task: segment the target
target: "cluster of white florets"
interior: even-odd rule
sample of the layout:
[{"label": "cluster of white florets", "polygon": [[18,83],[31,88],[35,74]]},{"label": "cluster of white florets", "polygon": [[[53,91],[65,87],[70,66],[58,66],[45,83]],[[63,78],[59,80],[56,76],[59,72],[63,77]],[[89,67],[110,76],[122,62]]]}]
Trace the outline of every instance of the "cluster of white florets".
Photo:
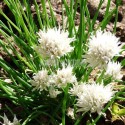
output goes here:
[{"label": "cluster of white florets", "polygon": [[120,44],[119,39],[114,36],[116,35],[114,35],[110,32],[103,31],[99,30],[100,31],[97,31],[95,35],[92,34],[89,40],[89,42],[87,46],[88,46],[88,50],[84,56],[85,60],[89,65],[90,66],[94,68],[97,67],[101,68],[105,67],[105,66],[114,56],[118,56],[121,51],[121,48]]},{"label": "cluster of white florets", "polygon": [[112,85],[110,85],[104,86],[103,83],[99,84],[100,83],[90,83],[86,84],[84,83],[79,84],[81,85],[76,85],[70,90],[70,94],[74,96],[77,96],[78,100],[77,98],[77,102],[76,105],[80,108],[76,111],[80,112],[84,112],[85,113],[89,111],[92,113],[95,113],[96,112],[100,114],[103,108],[104,104],[105,104],[112,98],[114,94]]},{"label": "cluster of white florets", "polygon": [[[42,70],[37,73],[33,76],[33,80],[31,80],[31,83],[34,88],[34,90],[38,90],[43,91],[43,90],[48,91],[49,96],[52,98],[56,98],[58,94],[62,93],[61,89],[66,88],[67,84],[71,84],[70,87],[69,93],[71,96],[75,96],[77,97],[77,101],[76,105],[78,108],[77,112],[89,112],[93,113],[96,112],[100,114],[102,110],[104,105],[109,101],[110,101],[114,94],[113,88],[112,84],[104,85],[103,82],[100,84],[95,82],[91,83],[80,83],[78,82],[76,77],[73,73],[73,66],[68,65],[67,67],[63,65],[61,69],[60,68],[55,71],[50,73],[49,76],[47,70]],[[120,63],[112,61],[115,56],[119,56],[121,51],[122,51],[122,46],[118,38],[117,38],[110,32],[109,32],[98,30],[95,35],[93,34],[90,36],[89,41],[87,45],[88,46],[88,50],[85,55],[83,55],[84,60],[88,65],[89,66],[93,68],[93,69],[97,67],[102,70],[102,68],[105,72],[104,74],[111,77],[116,80],[121,80],[122,76],[121,71],[120,73],[121,67]],[[58,58],[72,51],[74,49],[70,45],[71,42],[74,41],[74,38],[68,38],[68,33],[60,30],[61,29],[52,28],[54,29],[48,29],[48,31],[41,31],[38,33],[39,37],[38,42],[39,40],[39,46],[36,47],[37,52],[42,55],[42,57],[53,59]]]},{"label": "cluster of white florets", "polygon": [[89,64],[87,65],[93,68],[98,67],[100,69],[105,69],[107,75],[111,75],[114,79],[119,79],[119,81],[122,77],[121,73],[120,72],[121,68],[120,63],[118,63],[112,62],[112,59],[116,56],[121,56],[120,53],[122,50],[122,45],[119,40],[120,39],[115,36],[115,35],[110,32],[98,30],[95,35],[93,34],[90,36],[89,41],[87,45],[88,46],[88,50],[84,56],[83,57],[85,62]]},{"label": "cluster of white florets", "polygon": [[112,77],[113,79],[117,80],[121,80],[123,76],[123,74],[121,74],[121,68],[122,68],[120,63],[116,62],[109,62],[106,68],[106,73],[105,74]]},{"label": "cluster of white florets", "polygon": [[75,75],[74,76],[72,70],[73,72],[73,66],[72,68],[70,65],[66,67],[64,65],[62,69],[58,69],[56,74],[54,74],[52,78],[53,80],[53,81],[58,88],[62,88],[67,86],[68,83],[72,83],[73,84],[77,82]]},{"label": "cluster of white florets", "polygon": [[72,68],[69,64],[66,68],[64,65],[62,69],[59,69],[55,72],[57,73],[53,73],[49,75],[48,74],[47,70],[42,70],[37,73],[33,76],[33,80],[31,80],[32,87],[33,85],[34,87],[33,91],[34,90],[38,90],[43,91],[43,90],[47,91],[48,90],[51,97],[55,97],[59,94],[62,93],[56,88],[62,88],[62,89],[66,87],[68,83],[71,84],[73,84],[77,82],[75,75],[74,76],[72,69],[73,71],[73,66]]},{"label": "cluster of white florets", "polygon": [[5,122],[1,125],[21,125],[20,122],[16,117],[15,115],[12,123],[11,121],[10,121],[4,113],[3,121]]},{"label": "cluster of white florets", "polygon": [[48,88],[50,84],[49,82],[49,78],[48,71],[46,70],[42,70],[40,71],[33,76],[33,80],[31,82],[32,86],[34,86],[34,89],[32,90],[38,89],[36,90],[44,91],[42,90],[47,90],[47,86]]},{"label": "cluster of white florets", "polygon": [[69,44],[74,41],[74,38],[69,38],[68,36],[68,32],[64,32],[63,30],[61,31],[62,30],[55,28],[51,28],[53,29],[43,30],[44,31],[40,30],[38,33],[39,39],[38,38],[39,44],[36,48],[35,48],[38,53],[42,55],[42,57],[47,58],[53,59],[58,58],[67,54],[67,53],[72,51],[73,49],[73,47]]}]

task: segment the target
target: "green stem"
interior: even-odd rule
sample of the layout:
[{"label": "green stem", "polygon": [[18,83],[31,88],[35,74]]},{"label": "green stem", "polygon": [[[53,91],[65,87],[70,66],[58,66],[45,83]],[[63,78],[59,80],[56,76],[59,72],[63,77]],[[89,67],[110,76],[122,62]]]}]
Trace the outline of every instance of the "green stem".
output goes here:
[{"label": "green stem", "polygon": [[17,81],[23,85],[28,88],[31,88],[31,85],[29,84],[19,76],[18,77],[18,73],[13,70],[9,67],[8,67],[4,61],[5,60],[0,59],[0,66],[6,71],[7,71],[10,76],[13,75],[11,76],[15,76],[14,77]]},{"label": "green stem", "polygon": [[62,113],[62,125],[65,125],[65,118],[66,106],[67,99],[69,86],[68,84],[67,86],[64,90],[64,96],[63,100]]},{"label": "green stem", "polygon": [[5,20],[6,18],[8,22],[9,21],[10,24],[20,33],[21,33],[21,31],[9,18],[1,11],[3,10],[0,10],[0,14],[4,16]]},{"label": "green stem", "polygon": [[43,29],[43,26],[40,14],[40,10],[38,5],[36,1],[37,0],[34,0],[34,3],[37,16],[39,24],[41,29]]},{"label": "green stem", "polygon": [[79,125],[79,124],[81,120],[84,116],[86,114],[84,114],[80,116],[76,121],[74,125]]},{"label": "green stem", "polygon": [[41,0],[43,11],[43,13],[45,16],[47,27],[49,27],[49,20],[46,8],[46,4],[45,0]]},{"label": "green stem", "polygon": [[84,39],[85,41],[85,26],[86,28],[85,23],[85,7],[87,0],[81,0],[80,7],[80,19],[79,32],[79,37],[78,50],[78,59],[81,59],[82,58],[82,54],[83,50],[82,51],[83,43]]}]

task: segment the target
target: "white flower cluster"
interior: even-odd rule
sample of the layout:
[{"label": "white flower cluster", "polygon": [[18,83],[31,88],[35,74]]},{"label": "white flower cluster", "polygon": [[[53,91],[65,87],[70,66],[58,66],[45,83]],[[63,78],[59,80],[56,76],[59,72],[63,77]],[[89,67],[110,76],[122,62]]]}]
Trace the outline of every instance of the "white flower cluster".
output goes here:
[{"label": "white flower cluster", "polygon": [[116,35],[114,35],[110,32],[102,31],[100,30],[96,32],[96,35],[92,35],[89,40],[88,47],[89,48],[84,57],[85,58],[85,62],[89,63],[89,66],[94,67],[92,68],[98,67],[102,68],[105,67],[105,66],[113,57],[117,55],[118,56],[121,51],[121,47],[120,44],[119,39],[114,36]]},{"label": "white flower cluster", "polygon": [[20,121],[15,117],[17,116],[14,116],[13,122],[9,121],[6,115],[4,113],[3,121],[4,119],[4,123],[1,125],[20,125]]},{"label": "white flower cluster", "polygon": [[38,44],[40,45],[36,47],[36,51],[41,54],[44,58],[48,58],[52,59],[60,57],[68,53],[69,51],[70,53],[73,49],[74,48],[70,46],[70,44],[73,40],[74,42],[74,38],[68,38],[68,32],[60,31],[62,30],[55,28],[51,28],[53,29],[48,29],[47,31],[43,30],[45,31],[40,30],[38,33],[39,38],[38,40],[40,44]]},{"label": "white flower cluster", "polygon": [[69,107],[67,111],[67,117],[68,115],[71,119],[75,119],[74,113],[74,109]]},{"label": "white flower cluster", "polygon": [[64,65],[62,69],[58,69],[56,74],[53,75],[53,81],[58,88],[62,88],[67,86],[67,83],[76,83],[77,81],[75,75],[74,76],[72,72],[73,68],[74,67],[69,66],[65,67]]},{"label": "white flower cluster", "polygon": [[[88,50],[84,56],[84,58],[83,56],[85,62],[88,63],[89,66],[93,68],[97,67],[101,69],[105,69],[107,70],[106,73],[107,74],[112,76],[116,78],[114,79],[121,79],[122,77],[120,73],[121,67],[119,63],[116,63],[112,62],[113,57],[116,56],[120,56],[120,52],[122,51],[122,45],[119,40],[119,38],[118,38],[110,32],[98,30],[95,35],[92,34],[89,40],[89,42],[87,46],[88,46]],[[116,72],[120,72],[118,73],[116,75]]]},{"label": "white flower cluster", "polygon": [[49,96],[52,98],[56,98],[59,93],[60,95],[61,91],[60,91],[56,88],[54,86],[50,86],[49,91]]},{"label": "white flower cluster", "polygon": [[33,76],[33,80],[30,81],[32,82],[30,82],[34,88],[33,90],[41,90],[39,91],[47,90],[45,91],[49,90],[49,92],[50,96],[54,98],[55,97],[62,92],[58,91],[59,90],[55,88],[64,88],[66,87],[68,83],[73,84],[77,82],[75,75],[74,76],[72,71],[73,69],[74,68],[69,65],[67,67],[62,66],[64,67],[62,69],[58,69],[56,74],[54,73],[53,73],[50,75],[49,76],[47,70],[42,70],[35,74],[35,76]]},{"label": "white flower cluster", "polygon": [[[62,66],[61,70],[60,68],[48,75],[48,74],[47,70],[42,70],[37,73],[33,76],[33,80],[31,80],[31,83],[34,88],[33,90],[35,90],[44,91],[42,90],[48,91],[49,96],[52,98],[56,98],[58,94],[60,94],[62,91],[67,85],[67,84],[71,84],[69,94],[77,97],[77,101],[76,105],[78,108],[77,112],[84,112],[84,113],[88,112],[93,113],[98,112],[96,113],[100,114],[105,104],[109,102],[115,93],[113,90],[113,86],[112,84],[104,85],[103,82],[100,84],[95,82],[91,83],[83,83],[79,84],[76,77],[73,73],[73,67],[69,65],[67,66],[62,65]],[[84,60],[89,66],[93,68],[93,69],[97,67],[100,70],[104,69],[105,73],[104,74],[111,77],[116,80],[120,80],[122,78],[122,74],[120,73],[121,67],[120,63],[112,61],[114,56],[119,56],[121,51],[122,51],[122,45],[120,45],[119,39],[109,32],[99,30],[99,31],[96,32],[96,35],[92,35],[89,40],[88,46],[88,50],[84,56]],[[42,56],[50,59],[54,59],[62,56],[73,50],[73,47],[70,46],[70,43],[75,39],[73,38],[68,38],[68,33],[63,31],[60,31],[60,29],[52,28],[54,29],[48,29],[48,31],[41,31],[38,33],[39,37],[39,46],[36,47],[36,49]],[[67,112],[69,117],[73,116],[74,112],[74,110],[70,111],[72,112]]]},{"label": "white flower cluster", "polygon": [[109,100],[110,102],[110,100],[114,94],[112,85],[110,85],[104,86],[102,82],[102,84],[98,84],[94,83],[88,84],[83,83],[79,85],[75,85],[74,88],[71,89],[70,92],[71,95],[74,95],[78,97],[76,106],[79,107],[78,112],[83,112],[85,113],[89,111],[92,113],[98,112],[96,113],[100,114],[102,109],[103,109],[104,104],[106,104]]},{"label": "white flower cluster", "polygon": [[109,76],[113,76],[111,77],[115,80],[121,80],[123,76],[123,74],[121,74],[121,67],[120,63],[116,62],[109,62],[106,69],[106,73],[105,74]]},{"label": "white flower cluster", "polygon": [[47,90],[47,86],[48,88],[50,84],[49,83],[49,78],[48,71],[46,70],[42,70],[40,71],[33,76],[33,80],[31,80],[31,83],[33,87],[34,85],[34,89],[32,90],[36,90],[36,89],[41,91],[46,90]]}]

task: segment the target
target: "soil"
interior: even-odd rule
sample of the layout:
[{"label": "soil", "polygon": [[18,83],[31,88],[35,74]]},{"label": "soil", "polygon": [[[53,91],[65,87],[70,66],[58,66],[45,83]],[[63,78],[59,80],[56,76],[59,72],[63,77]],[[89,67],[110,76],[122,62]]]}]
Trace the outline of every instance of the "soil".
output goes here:
[{"label": "soil", "polygon": [[[118,19],[116,31],[116,36],[119,37],[121,42],[125,42],[125,0],[122,0],[122,4],[119,6],[118,15]],[[101,118],[97,125],[125,125],[125,117],[119,118],[113,121],[112,122],[112,117],[110,111],[108,110],[106,114],[106,118]],[[55,16],[57,20],[58,25],[61,25],[62,23],[62,4],[61,0],[51,0],[53,9],[54,11]],[[97,12],[99,1],[101,0],[88,0],[88,7],[90,14],[90,15],[92,19],[96,10]],[[6,4],[2,1],[4,0],[0,0],[0,9],[2,9],[5,14],[13,21],[13,16]],[[104,14],[106,10],[106,6],[107,0],[103,0],[105,1],[99,12],[99,15],[97,21],[96,20],[96,25],[97,25],[101,22],[104,17]],[[11,60],[7,54],[3,52],[1,46],[0,49],[0,58],[4,58],[6,61],[11,63]],[[114,23],[114,16],[113,18],[108,25],[107,24],[106,30],[113,31]],[[80,15],[79,8],[76,15],[75,24],[77,26],[79,26],[80,20]],[[34,16],[35,19],[36,17],[36,13],[33,5],[33,1],[31,0],[31,9],[32,13]],[[116,6],[116,2],[115,0],[111,0],[111,4],[110,9],[111,10]],[[2,68],[0,68],[0,77],[6,77],[6,73],[4,72]],[[11,102],[5,99],[2,99],[1,104],[3,100],[8,103],[16,110],[18,107],[15,108],[14,107],[11,103]],[[125,57],[125,53],[123,53],[123,57],[121,57],[117,60],[122,61]],[[0,20],[3,20],[1,21],[6,22],[6,20],[0,14]],[[49,6],[48,8],[48,3],[46,3],[47,9],[48,14],[50,15]],[[81,124],[84,125],[84,121],[90,116],[85,116],[85,118]],[[122,70],[124,71],[122,71],[124,75],[123,78],[124,81],[125,79],[125,69]],[[4,40],[4,38],[0,33],[0,39]],[[37,2],[39,5],[40,7],[40,0],[37,0]],[[96,114],[92,114],[92,117],[95,118]],[[70,1],[71,0],[67,0],[68,4]],[[21,107],[19,107],[19,108],[23,108]],[[125,102],[124,105],[125,107]],[[2,105],[4,106],[3,103]]]}]

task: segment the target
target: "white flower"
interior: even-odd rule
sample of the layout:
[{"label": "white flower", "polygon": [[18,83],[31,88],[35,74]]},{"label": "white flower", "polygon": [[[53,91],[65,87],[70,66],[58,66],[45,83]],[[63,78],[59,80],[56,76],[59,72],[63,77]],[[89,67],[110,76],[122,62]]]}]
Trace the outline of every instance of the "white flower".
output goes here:
[{"label": "white flower", "polygon": [[112,97],[114,93],[112,90],[112,86],[110,85],[105,86],[102,84],[98,84],[94,83],[92,84],[84,84],[83,87],[83,92],[82,94],[78,96],[78,100],[76,105],[79,107],[78,112],[85,112],[83,113],[90,111],[91,113],[98,112],[96,113],[100,114],[102,109],[103,109],[104,104],[106,104]]},{"label": "white flower", "polygon": [[17,116],[14,116],[13,122],[9,121],[6,115],[4,113],[3,121],[4,119],[4,121],[3,125],[20,125],[20,121],[15,117]]},{"label": "white flower", "polygon": [[39,39],[38,40],[40,44],[38,44],[40,45],[36,47],[36,51],[41,54],[42,54],[43,57],[48,57],[53,59],[54,58],[60,57],[68,53],[69,51],[70,53],[73,49],[74,48],[70,46],[70,44],[73,40],[74,42],[74,38],[68,38],[68,32],[60,31],[62,30],[55,28],[51,28],[53,29],[48,29],[48,31],[43,30],[45,31],[40,30],[38,33],[39,37]]},{"label": "white flower", "polygon": [[58,94],[60,94],[62,92],[57,90],[59,89],[55,89],[54,86],[51,86],[49,90],[49,96],[52,98],[56,98]]},{"label": "white flower", "polygon": [[90,39],[89,40],[88,46],[88,50],[86,54],[84,55],[85,61],[85,62],[89,64],[89,66],[95,68],[96,66],[100,68],[104,68],[109,61],[115,56],[118,56],[121,51],[121,47],[123,47],[119,45],[122,43],[120,43],[118,38],[113,34],[110,32],[98,30],[96,33],[96,35],[91,35]]},{"label": "white flower", "polygon": [[71,117],[71,119],[75,119],[74,113],[74,109],[69,107],[67,111],[67,116]]},{"label": "white flower", "polygon": [[50,84],[49,83],[49,76],[47,70],[42,70],[40,71],[33,76],[33,80],[31,80],[31,82],[32,86],[36,87],[32,90],[36,90],[36,89],[41,91],[46,90],[47,90],[47,86],[48,88]]},{"label": "white flower", "polygon": [[120,63],[116,62],[109,62],[106,69],[106,73],[105,74],[109,76],[110,76],[114,77],[112,78],[116,80],[121,80],[123,76],[121,73],[121,67]]},{"label": "white flower", "polygon": [[53,77],[53,82],[58,88],[62,88],[67,86],[67,83],[72,83],[72,84],[77,82],[75,75],[74,76],[72,71],[73,69],[74,68],[68,65],[66,68],[64,65],[62,69],[58,69],[57,72],[57,74],[54,74]]},{"label": "white flower", "polygon": [[78,96],[82,94],[83,92],[83,85],[85,84],[73,84],[73,86],[69,91],[70,94],[74,96]]}]

